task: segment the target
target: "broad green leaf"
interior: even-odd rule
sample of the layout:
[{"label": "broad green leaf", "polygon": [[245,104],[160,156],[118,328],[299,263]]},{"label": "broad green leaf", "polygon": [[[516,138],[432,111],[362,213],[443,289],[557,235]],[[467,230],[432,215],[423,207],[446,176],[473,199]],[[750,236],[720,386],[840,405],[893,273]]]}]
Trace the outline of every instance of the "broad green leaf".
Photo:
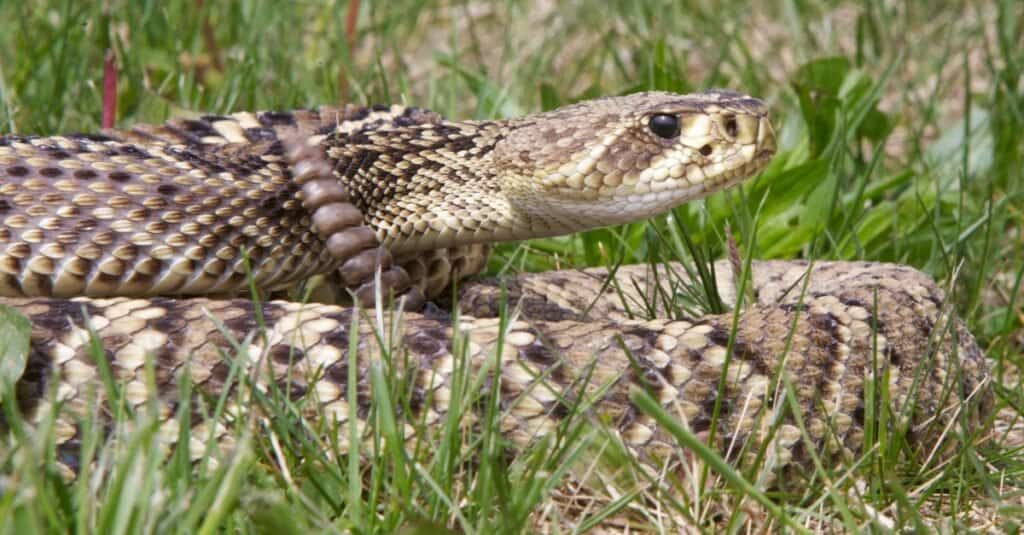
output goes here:
[{"label": "broad green leaf", "polygon": [[849,60],[844,57],[828,57],[808,62],[797,70],[793,83],[798,89],[816,93],[822,96],[839,97],[843,82],[851,68]]},{"label": "broad green leaf", "polygon": [[828,161],[821,159],[815,159],[791,168],[770,178],[764,177],[756,185],[750,197],[751,207],[755,207],[761,202],[761,198],[766,192],[769,196],[762,212],[762,219],[768,219],[787,211],[798,203],[802,203],[804,197],[820,185],[822,181],[828,178]]},{"label": "broad green leaf", "polygon": [[25,316],[12,308],[5,305],[0,305],[0,400],[8,394],[4,390],[18,381],[24,371],[30,347],[31,324]]}]

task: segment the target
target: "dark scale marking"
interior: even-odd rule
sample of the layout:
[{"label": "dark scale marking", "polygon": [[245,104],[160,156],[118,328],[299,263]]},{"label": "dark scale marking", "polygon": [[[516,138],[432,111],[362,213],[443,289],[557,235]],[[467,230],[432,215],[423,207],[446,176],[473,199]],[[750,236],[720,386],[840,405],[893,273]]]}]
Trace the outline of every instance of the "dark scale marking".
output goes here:
[{"label": "dark scale marking", "polygon": [[[822,349],[827,352],[827,362],[832,363],[840,361],[839,350],[840,343],[838,329],[840,324],[837,318],[830,312],[823,314],[816,314],[808,317],[808,322],[815,328],[809,337],[811,344]],[[828,382],[836,379],[832,372],[834,366],[828,365],[824,366],[818,366],[813,391],[821,393]]]},{"label": "dark scale marking", "polygon": [[373,104],[370,108],[374,111],[383,112],[391,110],[389,105],[381,104]]},{"label": "dark scale marking", "polygon": [[414,377],[416,381],[412,382],[411,390],[407,398],[407,406],[410,414],[416,416],[421,415],[427,400],[427,394],[424,388],[417,386],[427,372],[424,370],[418,370],[415,374],[411,374],[410,377]]},{"label": "dark scale marking", "polygon": [[20,177],[27,176],[30,171],[27,167],[18,165],[7,168],[7,175],[15,177]]},{"label": "dark scale marking", "polygon": [[838,358],[837,352],[838,348],[838,331],[839,323],[836,317],[830,313],[810,315],[807,319],[808,323],[814,328],[811,338],[811,342],[817,346],[827,348],[830,354],[831,359],[834,360]]},{"label": "dark scale marking", "polygon": [[268,217],[273,218],[280,213],[271,213],[272,210],[282,210],[281,206],[276,194],[268,194],[259,201],[259,205],[262,214],[266,214]]},{"label": "dark scale marking", "polygon": [[860,404],[854,409],[852,416],[856,427],[863,428],[865,423],[865,417],[866,411],[862,400]]},{"label": "dark scale marking", "polygon": [[[0,273],[0,283],[5,286],[17,289],[20,293],[24,291],[21,278],[9,273]],[[9,256],[7,256],[8,268],[19,273],[22,269],[22,262],[20,259]]]},{"label": "dark scale marking", "polygon": [[447,310],[432,301],[428,301],[420,312],[421,316],[426,319],[441,322],[450,322],[452,318],[451,313],[447,311],[455,309],[449,306]]},{"label": "dark scale marking", "polygon": [[778,305],[779,308],[788,313],[794,313],[798,312],[803,313],[807,311],[808,307],[807,303],[783,303]]},{"label": "dark scale marking", "polygon": [[157,186],[156,190],[159,193],[166,196],[172,196],[176,194],[180,191],[180,187],[176,185],[164,183]]},{"label": "dark scale marking", "polygon": [[[716,392],[711,392],[711,394],[704,399],[700,401],[700,412],[694,419],[690,421],[690,428],[695,433],[701,433],[709,430],[711,426],[711,418],[714,412],[717,396]],[[724,421],[725,415],[729,413],[728,400],[724,398],[720,406],[719,421]]]},{"label": "dark scale marking", "polygon": [[640,327],[631,327],[623,330],[623,335],[631,335],[642,339],[648,347],[654,347],[656,340],[660,333],[657,331]]},{"label": "dark scale marking", "polygon": [[262,127],[251,127],[244,130],[245,137],[251,142],[269,141],[278,139],[273,129]]},{"label": "dark scale marking", "polygon": [[535,343],[521,349],[519,353],[522,359],[545,366],[550,366],[557,362],[557,359],[547,347],[539,343]]},{"label": "dark scale marking", "polygon": [[348,362],[345,360],[340,360],[323,369],[323,378],[335,384],[343,387],[347,385],[348,377]]},{"label": "dark scale marking", "polygon": [[220,137],[220,134],[214,129],[210,123],[205,121],[189,120],[185,119],[178,122],[179,125],[186,131],[192,134],[202,137],[207,137],[211,136],[216,137]]},{"label": "dark scale marking", "polygon": [[746,98],[741,98],[734,103],[749,110],[756,110],[762,107],[763,103],[754,99]]},{"label": "dark scale marking", "polygon": [[200,137],[187,132],[170,124],[164,124],[161,128],[172,136],[173,136],[179,139],[185,144],[191,146],[200,146],[203,144]]},{"label": "dark scale marking", "polygon": [[790,447],[790,451],[792,456],[792,462],[798,465],[803,464],[806,459],[807,455],[805,447],[805,440],[799,440]]},{"label": "dark scale marking", "polygon": [[[572,310],[550,302],[541,297],[531,295],[519,301],[521,308],[528,317],[540,318],[546,321],[561,321],[578,319],[578,314]],[[497,317],[499,314],[499,303],[492,301],[493,305],[491,312],[487,317]],[[511,297],[508,301],[512,302]]]},{"label": "dark scale marking", "polygon": [[572,412],[571,408],[567,403],[560,400],[556,400],[549,405],[548,414],[552,419],[563,420],[569,416]]},{"label": "dark scale marking", "polygon": [[76,430],[76,437],[59,444],[56,447],[55,455],[57,461],[64,465],[75,473],[79,473],[81,466],[80,462],[82,445],[77,435],[80,430]]},{"label": "dark scale marking", "polygon": [[91,180],[97,177],[99,175],[96,171],[90,169],[76,169],[72,174],[74,178],[82,180]]},{"label": "dark scale marking", "polygon": [[397,127],[406,127],[415,125],[420,123],[414,119],[415,118],[404,116],[405,115],[397,117],[393,120],[393,125]]},{"label": "dark scale marking", "polygon": [[95,230],[98,226],[98,222],[94,219],[90,218],[87,218],[77,221],[72,228],[75,232],[89,232]]},{"label": "dark scale marking", "polygon": [[[364,420],[369,416],[371,407],[371,396],[367,382],[360,381],[357,388],[355,404],[356,406],[356,414],[358,418]],[[351,406],[351,400],[346,400],[350,404]]]},{"label": "dark scale marking", "polygon": [[[446,164],[439,161],[428,160],[422,164],[418,169],[423,170],[438,172],[445,170]],[[388,186],[395,187],[395,183],[391,182]],[[409,191],[406,189],[402,191]],[[453,175],[454,177],[459,175]]]},{"label": "dark scale marking", "polygon": [[[24,415],[31,415],[42,400],[47,399],[48,382],[53,373],[53,363],[50,356],[50,348],[44,348],[44,343],[34,342],[25,364],[25,367],[15,386],[15,397],[19,411]],[[0,411],[0,429],[6,429],[6,424],[4,414]]]},{"label": "dark scale marking", "polygon": [[936,288],[931,288],[925,297],[935,308],[940,310],[944,308],[944,304],[941,298],[941,292]]},{"label": "dark scale marking", "polygon": [[567,371],[563,366],[560,354],[549,347],[543,342],[548,336],[539,331],[535,333],[539,341],[519,350],[519,358],[544,366],[543,372],[552,381],[559,384],[565,384],[573,380]]},{"label": "dark scale marking", "polygon": [[101,337],[100,341],[103,347],[108,348],[119,349],[131,341],[131,336],[127,334],[117,334]]},{"label": "dark scale marking", "polygon": [[51,277],[47,275],[36,274],[32,274],[36,282],[35,286],[40,289],[40,295],[52,295],[53,291],[53,281]]},{"label": "dark scale marking", "polygon": [[284,344],[276,344],[270,348],[269,353],[270,358],[278,364],[287,365],[301,361],[305,358],[305,353],[300,349],[296,347]]},{"label": "dark scale marking", "polygon": [[232,120],[226,116],[220,115],[216,115],[210,114],[212,115],[202,115],[199,120],[211,123],[227,120]]},{"label": "dark scale marking", "polygon": [[363,151],[359,156],[353,160],[358,162],[355,169],[362,170],[370,170],[379,157],[379,153],[372,151]]},{"label": "dark scale marking", "polygon": [[100,272],[95,275],[95,280],[104,285],[110,285],[119,284],[121,280],[122,275],[114,275],[103,272]]},{"label": "dark scale marking", "polygon": [[[276,139],[271,142],[264,147],[263,155],[279,156],[283,156],[286,152],[284,142],[280,139]],[[256,158],[263,162],[262,158]]]},{"label": "dark scale marking", "polygon": [[123,256],[127,257],[129,258],[119,258],[123,260],[134,259],[139,256],[140,248],[138,245],[133,244],[129,243],[129,244],[120,245],[118,248]]},{"label": "dark scale marking", "polygon": [[888,332],[888,323],[880,318],[872,308],[868,308],[869,317],[865,320],[874,333],[879,333]]},{"label": "dark scale marking", "polygon": [[149,153],[141,149],[137,145],[131,144],[120,145],[120,154],[127,156],[131,156],[141,160],[142,159],[147,159],[152,157]]},{"label": "dark scale marking", "polygon": [[303,384],[286,379],[282,379],[275,382],[275,384],[279,391],[287,396],[289,400],[294,402],[303,398],[308,391],[308,388]]},{"label": "dark scale marking", "polygon": [[11,208],[11,204],[5,199],[0,199],[0,213],[4,213],[10,210]]},{"label": "dark scale marking", "polygon": [[117,182],[126,182],[132,179],[132,174],[122,171],[114,171],[107,175],[108,179]]},{"label": "dark scale marking", "polygon": [[57,160],[61,160],[71,158],[71,155],[65,150],[57,146],[50,146],[48,145],[39,147],[45,152],[52,158]]},{"label": "dark scale marking", "polygon": [[637,359],[643,369],[642,378],[643,384],[649,386],[653,392],[657,392],[662,389],[661,380],[663,377],[661,374],[648,359],[641,357]]},{"label": "dark scale marking", "polygon": [[426,328],[420,331],[420,335],[431,338],[437,340],[448,340],[448,334],[443,328]]},{"label": "dark scale marking", "polygon": [[[361,107],[356,109],[349,115],[345,117],[345,121],[360,121],[366,119],[370,115],[371,111],[368,107]],[[332,130],[334,128],[332,125]]]},{"label": "dark scale marking", "polygon": [[[255,173],[264,168],[267,165],[260,155],[250,155],[244,158],[238,158],[233,161],[234,167],[238,170],[240,175],[246,175]],[[266,154],[271,154],[271,152],[267,150]]]},{"label": "dark scale marking", "polygon": [[183,339],[183,333],[176,333],[178,334],[169,336],[173,341],[162,346],[153,353],[154,363],[158,373],[169,370],[173,371],[179,367],[181,363],[176,357],[176,347],[180,346]]},{"label": "dark scale marking", "polygon": [[460,135],[452,139],[451,138],[446,147],[452,152],[457,153],[471,149],[477,145],[473,137],[464,135]]},{"label": "dark scale marking", "polygon": [[101,143],[106,142],[117,141],[113,138],[106,135],[94,133],[76,133],[63,136],[76,141],[88,141]]},{"label": "dark scale marking", "polygon": [[51,331],[55,337],[60,337],[69,332],[71,324],[82,325],[86,316],[83,315],[82,304],[68,300],[53,300],[49,302],[49,309],[43,314],[32,316],[31,320],[34,326],[47,331]]},{"label": "dark scale marking", "polygon": [[359,132],[367,132],[365,133],[374,132],[383,129],[386,127],[391,127],[392,123],[392,120],[388,118],[378,118],[378,119],[362,124],[359,128]]},{"label": "dark scale marking", "polygon": [[167,151],[172,155],[178,157],[195,167],[209,174],[218,174],[227,170],[225,167],[204,157],[196,150],[172,148]]},{"label": "dark scale marking", "polygon": [[745,340],[738,337],[734,340],[733,349],[733,354],[735,358],[752,365],[754,373],[762,375],[771,376],[773,371],[757,349]]},{"label": "dark scale marking", "polygon": [[435,355],[443,349],[443,345],[438,340],[423,333],[417,333],[405,337],[404,343],[412,352],[426,356]]},{"label": "dark scale marking", "polygon": [[226,327],[237,333],[246,333],[254,329],[258,326],[256,320],[254,307],[253,303],[242,300],[235,300],[232,305],[243,310],[243,314],[223,322]]},{"label": "dark scale marking", "polygon": [[295,119],[292,113],[287,112],[267,111],[269,112],[260,113],[257,117],[258,121],[263,125],[267,127],[271,127],[280,125],[289,126],[294,126],[296,123]]},{"label": "dark scale marking", "polygon": [[706,335],[709,341],[722,347],[727,347],[730,335],[730,330],[718,325],[713,325],[711,331]]},{"label": "dark scale marking", "polygon": [[841,303],[849,307],[854,307],[854,306],[866,308],[870,311],[873,307],[863,302],[859,298],[847,295],[841,295],[837,298]]},{"label": "dark scale marking", "polygon": [[44,177],[49,178],[54,178],[59,177],[63,175],[63,170],[53,167],[46,167],[39,170],[39,174]]},{"label": "dark scale marking", "polygon": [[230,375],[231,366],[224,362],[217,362],[210,370],[210,376],[208,381],[213,381],[215,386],[220,386],[225,385]]},{"label": "dark scale marking", "polygon": [[891,344],[887,344],[882,351],[882,356],[893,365],[897,367],[900,367],[903,361],[903,357],[901,353],[893,349],[893,347]]},{"label": "dark scale marking", "polygon": [[295,198],[299,185],[293,182],[290,182],[280,188],[275,192],[262,197],[259,203],[261,209],[260,213],[262,217],[266,217],[272,220],[278,220],[285,215],[286,210],[284,206],[288,200]]}]

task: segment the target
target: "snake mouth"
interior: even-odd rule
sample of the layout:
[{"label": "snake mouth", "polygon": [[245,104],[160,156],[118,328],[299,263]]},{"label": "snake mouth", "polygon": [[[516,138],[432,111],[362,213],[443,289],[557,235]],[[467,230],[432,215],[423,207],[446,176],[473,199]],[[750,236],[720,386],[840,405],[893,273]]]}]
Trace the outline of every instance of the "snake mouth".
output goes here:
[{"label": "snake mouth", "polygon": [[776,152],[774,146],[760,150],[753,158],[742,165],[732,170],[722,174],[706,182],[705,194],[711,194],[731,187],[740,183],[758,173],[764,169],[774,156]]},{"label": "snake mouth", "polygon": [[[652,216],[740,184],[765,168],[776,152],[774,144],[770,138],[755,154],[737,167],[706,178],[702,181],[692,184],[685,184],[659,191],[634,192],[617,199],[613,202],[596,203],[590,200],[565,200],[548,206],[549,210],[546,214],[562,214],[562,233],[566,233],[617,224],[628,223]],[[559,234],[552,231],[551,235]]]}]

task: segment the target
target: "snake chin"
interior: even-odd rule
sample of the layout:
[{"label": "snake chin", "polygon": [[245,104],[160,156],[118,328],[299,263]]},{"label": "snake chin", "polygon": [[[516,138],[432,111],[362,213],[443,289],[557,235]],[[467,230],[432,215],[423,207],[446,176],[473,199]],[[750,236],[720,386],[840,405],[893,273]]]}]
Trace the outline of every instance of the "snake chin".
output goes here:
[{"label": "snake chin", "polygon": [[705,189],[705,194],[709,194],[729,188],[762,171],[776,154],[773,148],[769,150],[764,150],[760,152],[750,161],[733,170],[714,177],[702,184]]}]

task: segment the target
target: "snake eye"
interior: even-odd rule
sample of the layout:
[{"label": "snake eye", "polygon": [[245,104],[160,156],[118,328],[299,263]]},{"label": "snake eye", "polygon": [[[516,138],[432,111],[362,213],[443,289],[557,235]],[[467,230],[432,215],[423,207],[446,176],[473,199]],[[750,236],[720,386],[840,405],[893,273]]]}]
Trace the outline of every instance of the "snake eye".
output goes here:
[{"label": "snake eye", "polygon": [[676,137],[680,131],[680,121],[678,116],[669,114],[655,114],[650,117],[648,127],[654,134],[662,138],[669,139]]}]

